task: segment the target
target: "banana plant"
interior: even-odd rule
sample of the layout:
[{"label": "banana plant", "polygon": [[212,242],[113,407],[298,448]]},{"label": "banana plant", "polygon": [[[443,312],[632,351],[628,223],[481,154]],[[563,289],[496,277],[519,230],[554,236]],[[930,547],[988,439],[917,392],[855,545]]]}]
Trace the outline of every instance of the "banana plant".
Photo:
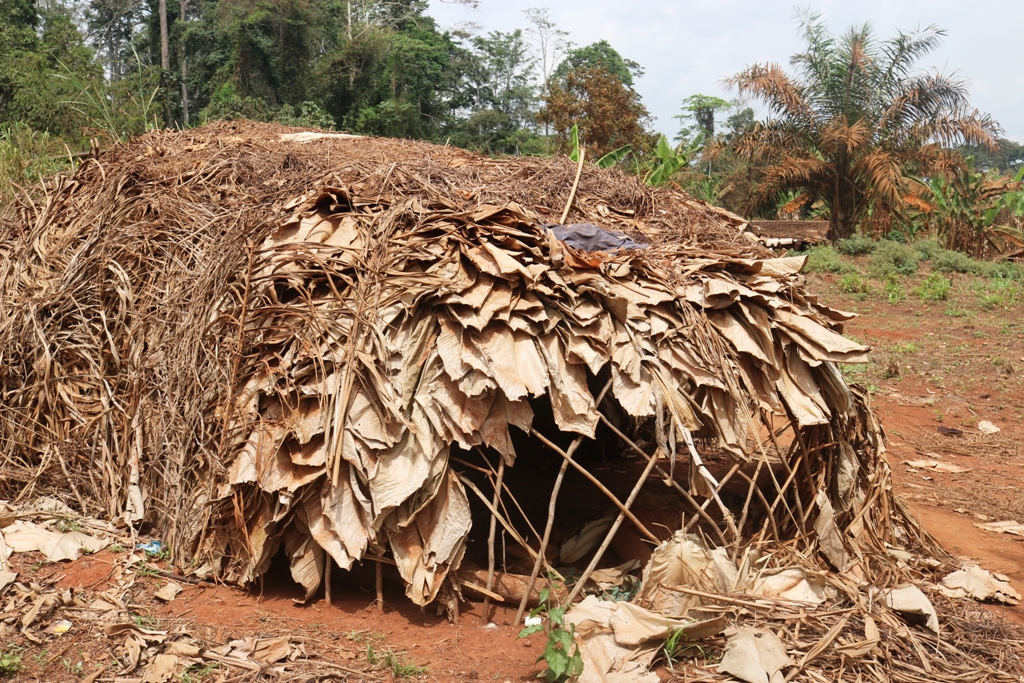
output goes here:
[{"label": "banana plant", "polygon": [[697,139],[684,146],[673,148],[668,142],[666,137],[662,134],[651,158],[645,160],[636,154],[631,145],[625,145],[614,150],[599,158],[595,164],[602,168],[610,168],[620,163],[632,154],[634,159],[634,171],[643,178],[645,183],[650,186],[660,186],[668,183],[679,171],[688,166],[695,153],[701,148],[702,140]]},{"label": "banana plant", "polygon": [[604,155],[596,161],[596,165],[602,168],[609,168],[614,166],[620,162],[633,151],[632,145],[624,145]]},{"label": "banana plant", "polygon": [[950,179],[933,178],[924,183],[930,191],[932,208],[929,212],[929,220],[949,248],[967,252],[977,257],[981,256],[986,244],[999,253],[1004,253],[1011,245],[1024,246],[1024,232],[1013,226],[996,223],[1000,217],[1024,215],[1024,194],[1021,190],[1024,168],[1011,178],[975,172],[973,159],[967,158],[965,167]]},{"label": "banana plant", "polygon": [[571,130],[571,140],[572,150],[569,156],[570,160],[575,163],[579,162],[581,150],[581,145],[579,135],[578,124],[574,124]]}]

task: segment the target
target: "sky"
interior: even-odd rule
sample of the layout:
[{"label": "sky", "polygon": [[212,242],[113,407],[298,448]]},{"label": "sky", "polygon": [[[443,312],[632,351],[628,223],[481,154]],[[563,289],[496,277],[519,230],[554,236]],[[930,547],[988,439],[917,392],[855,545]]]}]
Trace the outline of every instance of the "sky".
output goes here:
[{"label": "sky", "polygon": [[[528,26],[523,9],[548,6],[551,18],[578,47],[605,39],[625,57],[637,61],[646,71],[634,84],[655,120],[654,128],[673,137],[680,125],[673,117],[680,112],[682,99],[697,92],[731,99],[736,96],[720,81],[755,62],[778,62],[788,67],[789,57],[803,46],[796,29],[794,3],[771,0],[503,0],[480,0],[477,10],[440,0],[430,0],[429,14],[444,28],[453,28],[470,21],[484,30],[510,31]],[[1001,123],[1004,137],[1024,143],[1024,59],[1020,48],[1024,35],[1024,0],[818,0],[798,4],[821,13],[832,34],[839,35],[851,26],[870,21],[880,39],[934,24],[948,31],[940,47],[918,63],[921,68],[953,73],[967,82],[972,104]]]}]

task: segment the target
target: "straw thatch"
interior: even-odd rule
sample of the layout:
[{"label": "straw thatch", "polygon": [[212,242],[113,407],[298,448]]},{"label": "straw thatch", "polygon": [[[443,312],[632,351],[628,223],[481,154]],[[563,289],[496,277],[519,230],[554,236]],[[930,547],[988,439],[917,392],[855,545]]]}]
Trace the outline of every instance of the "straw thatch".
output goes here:
[{"label": "straw thatch", "polygon": [[[576,449],[603,424],[648,464],[627,502],[605,492],[643,536],[654,537],[628,509],[652,471],[676,490],[687,531],[700,531],[737,561],[749,545],[773,542],[884,587],[894,585],[888,548],[931,546],[892,496],[880,430],[860,391],[847,385],[836,364],[864,361],[867,349],[840,336],[843,314],[821,305],[801,286],[800,259],[771,259],[741,233],[742,221],[673,191],[648,189],[633,178],[556,159],[489,159],[429,144],[337,136],[294,136],[286,129],[235,122],[179,133],[155,132],[87,161],[73,177],[56,179],[5,217],[0,286],[3,467],[9,494],[21,496],[69,486],[83,513],[157,525],[180,563],[243,585],[259,578],[282,546],[294,577],[312,597],[330,568],[390,554],[414,603],[427,604],[451,586],[446,579],[461,563],[471,522],[469,498],[476,495],[500,518],[500,496],[491,501],[452,465],[452,452],[478,449],[501,456],[497,473],[515,466],[517,433],[529,434],[563,462],[552,499]],[[574,251],[545,229],[571,203],[567,223],[591,222],[650,243],[646,248],[609,254]],[[544,400],[558,434],[534,428],[534,408]],[[552,519],[539,546],[523,543],[541,569]],[[618,406],[630,420],[609,420],[609,406]],[[562,433],[576,438],[568,448],[557,446]]]}]

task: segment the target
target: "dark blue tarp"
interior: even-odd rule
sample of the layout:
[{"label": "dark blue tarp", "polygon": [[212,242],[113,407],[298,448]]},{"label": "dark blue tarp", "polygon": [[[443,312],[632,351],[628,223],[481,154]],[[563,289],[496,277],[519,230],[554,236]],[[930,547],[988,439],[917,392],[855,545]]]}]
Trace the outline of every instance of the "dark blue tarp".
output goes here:
[{"label": "dark blue tarp", "polygon": [[607,252],[612,252],[624,249],[645,249],[648,245],[637,243],[624,234],[607,231],[595,225],[587,223],[581,223],[565,226],[550,226],[555,237],[570,246],[581,251],[592,252],[598,251]]}]

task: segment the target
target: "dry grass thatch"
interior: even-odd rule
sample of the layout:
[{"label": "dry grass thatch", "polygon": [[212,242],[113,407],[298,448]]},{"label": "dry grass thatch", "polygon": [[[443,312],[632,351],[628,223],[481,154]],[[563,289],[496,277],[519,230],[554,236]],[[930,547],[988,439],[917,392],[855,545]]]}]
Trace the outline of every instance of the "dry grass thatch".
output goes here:
[{"label": "dry grass thatch", "polygon": [[[840,336],[843,314],[820,305],[802,288],[799,259],[772,259],[738,233],[742,221],[672,191],[651,189],[622,174],[586,168],[575,187],[577,167],[564,159],[486,159],[457,150],[414,142],[342,137],[281,139],[287,128],[226,122],[183,133],[155,132],[89,161],[71,178],[58,178],[4,218],[0,271],[0,321],[4,495],[25,497],[70,485],[83,513],[157,525],[184,567],[187,558],[223,579],[247,584],[261,576],[282,546],[309,599],[332,567],[390,554],[414,602],[453,601],[451,575],[461,562],[471,524],[469,496],[478,497],[513,538],[523,539],[504,512],[504,496],[489,497],[453,464],[468,452],[491,454],[497,492],[505,469],[516,465],[518,433],[529,434],[561,462],[541,543],[522,541],[538,573],[544,568],[559,485],[577,449],[601,428],[616,434],[647,466],[625,501],[604,488],[619,516],[586,571],[591,571],[625,519],[647,538],[656,538],[629,509],[653,472],[677,491],[686,531],[701,533],[738,563],[748,548],[777,548],[884,590],[913,577],[887,553],[894,546],[942,556],[892,496],[879,427],[859,390],[847,386],[836,364],[863,361],[867,349]],[[647,248],[608,255],[574,251],[544,229],[571,202],[568,223],[589,221],[651,243]],[[533,419],[542,398],[556,428],[544,430]]]}]

